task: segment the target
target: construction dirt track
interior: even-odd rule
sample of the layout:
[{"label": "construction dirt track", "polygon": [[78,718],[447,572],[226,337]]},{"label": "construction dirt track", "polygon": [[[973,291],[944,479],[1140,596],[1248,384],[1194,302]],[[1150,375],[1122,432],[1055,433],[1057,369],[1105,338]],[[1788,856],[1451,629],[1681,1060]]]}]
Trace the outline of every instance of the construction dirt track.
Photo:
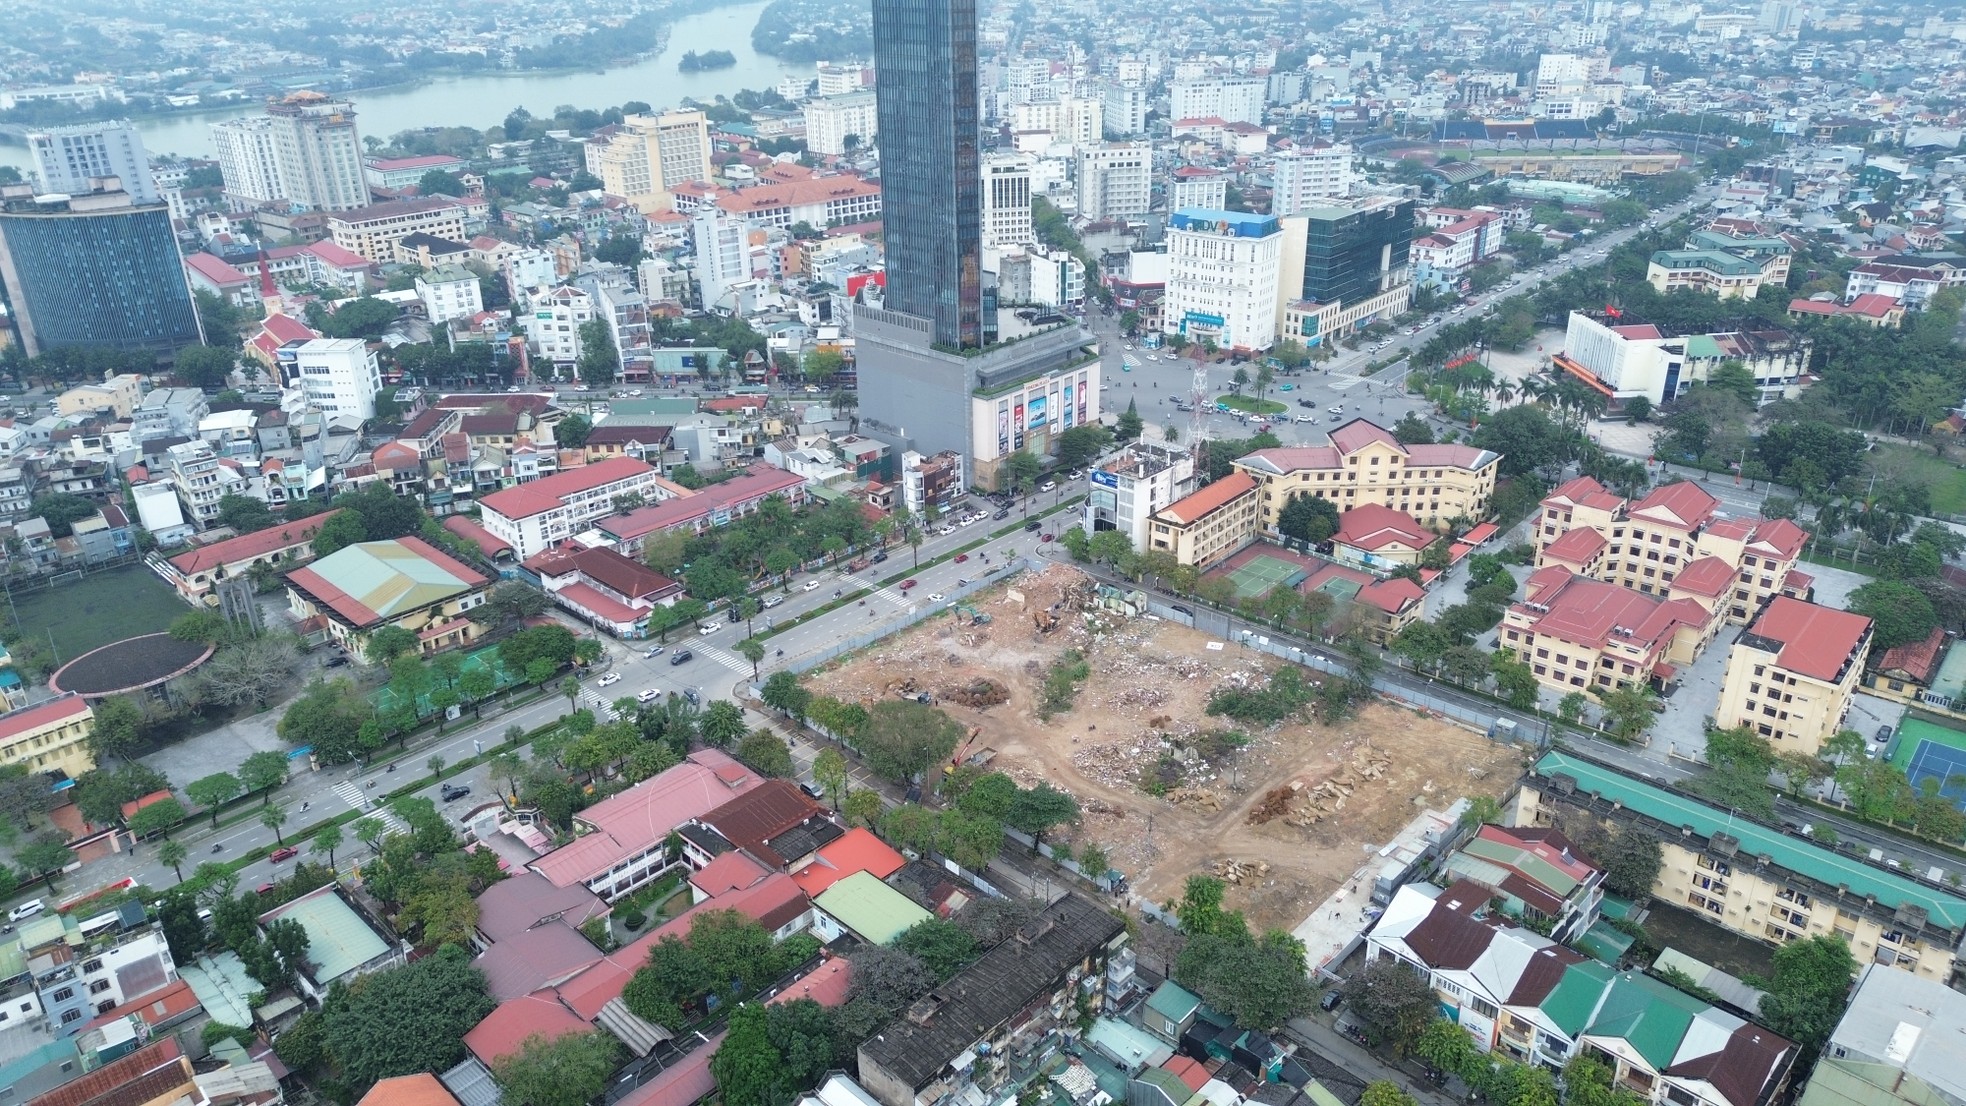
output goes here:
[{"label": "construction dirt track", "polygon": [[[927,692],[953,717],[982,731],[966,752],[1028,787],[1042,780],[1074,794],[1085,814],[1072,843],[1100,842],[1138,897],[1161,904],[1178,898],[1188,875],[1216,872],[1232,875],[1228,905],[1245,910],[1253,927],[1291,929],[1424,808],[1443,809],[1463,795],[1499,796],[1520,769],[1519,755],[1472,732],[1409,709],[1376,703],[1332,727],[1314,721],[1251,732],[1247,747],[1221,754],[1201,735],[1233,726],[1204,712],[1211,690],[1226,684],[1260,684],[1281,661],[1167,622],[1110,611],[1081,614],[1092,593],[1086,577],[1066,565],[1054,565],[980,594],[977,606],[991,621],[973,626],[967,616],[937,617],[811,676],[814,692],[869,703],[887,694]],[[1083,653],[1092,670],[1071,708],[1043,722],[1036,713],[1047,671],[1068,648]],[[1057,604],[1056,629],[1036,628]]]}]

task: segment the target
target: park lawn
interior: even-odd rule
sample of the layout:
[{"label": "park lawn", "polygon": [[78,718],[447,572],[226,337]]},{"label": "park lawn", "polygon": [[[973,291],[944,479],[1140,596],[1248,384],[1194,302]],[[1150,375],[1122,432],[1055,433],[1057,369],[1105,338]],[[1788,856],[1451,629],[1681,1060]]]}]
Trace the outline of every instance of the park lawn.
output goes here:
[{"label": "park lawn", "polygon": [[1225,394],[1216,397],[1216,403],[1231,410],[1260,415],[1280,414],[1288,409],[1285,404],[1277,401],[1233,394]]},{"label": "park lawn", "polygon": [[1933,514],[1942,518],[1957,514],[1966,514],[1966,468],[1932,454],[1929,450],[1895,444],[1880,444],[1877,449],[1880,460],[1889,464],[1879,466],[1924,482],[1929,486]]},{"label": "park lawn", "polygon": [[52,637],[60,661],[64,663],[98,647],[135,636],[167,630],[173,620],[191,610],[151,569],[139,564],[110,569],[52,589],[14,591],[6,618],[24,636],[46,642]]}]

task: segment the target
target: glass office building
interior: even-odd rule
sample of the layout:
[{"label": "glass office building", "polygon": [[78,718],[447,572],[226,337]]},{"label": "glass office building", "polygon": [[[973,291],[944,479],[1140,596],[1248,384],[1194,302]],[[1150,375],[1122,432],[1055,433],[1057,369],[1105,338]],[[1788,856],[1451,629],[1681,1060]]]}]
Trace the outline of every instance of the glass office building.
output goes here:
[{"label": "glass office building", "polygon": [[34,198],[21,188],[18,195],[0,195],[0,277],[13,310],[24,352],[31,356],[62,346],[97,346],[150,351],[168,357],[181,347],[201,341],[200,326],[166,206],[132,205],[124,193]]},{"label": "glass office building", "polygon": [[1344,207],[1312,207],[1302,213],[1308,218],[1302,297],[1316,303],[1358,304],[1406,280],[1416,204],[1410,199],[1383,197]]},{"label": "glass office building", "polygon": [[886,308],[931,320],[935,344],[958,349],[980,348],[995,340],[993,312],[986,312],[981,247],[981,177],[975,0],[874,0],[872,10],[886,267]]}]

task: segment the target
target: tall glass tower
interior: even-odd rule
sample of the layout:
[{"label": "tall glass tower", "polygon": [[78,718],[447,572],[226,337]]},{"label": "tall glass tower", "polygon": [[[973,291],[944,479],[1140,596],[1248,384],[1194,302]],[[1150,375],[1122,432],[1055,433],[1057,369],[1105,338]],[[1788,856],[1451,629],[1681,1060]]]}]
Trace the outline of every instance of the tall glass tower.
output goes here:
[{"label": "tall glass tower", "polygon": [[99,193],[69,197],[33,197],[25,186],[11,186],[0,198],[0,280],[10,301],[24,350],[30,357],[60,346],[97,346],[150,351],[168,358],[180,348],[201,341],[201,329],[166,206],[131,204],[127,193]]},{"label": "tall glass tower", "polygon": [[986,312],[981,250],[981,182],[976,0],[874,0],[872,10],[886,267],[886,307],[931,320],[936,345],[976,350],[994,341],[993,312]]}]

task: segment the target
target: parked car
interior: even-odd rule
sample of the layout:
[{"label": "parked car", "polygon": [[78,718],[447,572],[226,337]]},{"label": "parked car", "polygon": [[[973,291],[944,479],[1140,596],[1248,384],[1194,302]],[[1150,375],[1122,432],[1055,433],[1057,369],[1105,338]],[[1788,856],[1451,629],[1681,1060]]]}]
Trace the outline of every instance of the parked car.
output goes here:
[{"label": "parked car", "polygon": [[799,784],[800,790],[815,800],[823,801],[826,797],[825,790],[815,783],[809,782]]},{"label": "parked car", "polygon": [[276,863],[286,861],[298,855],[299,850],[291,846],[287,846],[276,849],[269,855],[269,861]]},{"label": "parked car", "polygon": [[272,894],[276,889],[276,884],[272,882],[266,882],[257,886],[254,893],[259,896],[266,896]]},{"label": "parked car", "polygon": [[443,802],[450,802],[470,795],[472,789],[468,786],[459,784],[445,784],[440,789],[440,795]]},{"label": "parked car", "polygon": [[349,658],[344,655],[337,655],[330,658],[323,667],[330,668],[335,668],[345,666],[350,663]]},{"label": "parked car", "polygon": [[669,662],[670,666],[677,666],[688,662],[693,659],[693,654],[690,650],[686,649],[680,649],[673,653]]},{"label": "parked car", "polygon": [[9,920],[14,923],[39,914],[45,910],[45,901],[37,898],[23,903],[11,910],[9,914]]}]

